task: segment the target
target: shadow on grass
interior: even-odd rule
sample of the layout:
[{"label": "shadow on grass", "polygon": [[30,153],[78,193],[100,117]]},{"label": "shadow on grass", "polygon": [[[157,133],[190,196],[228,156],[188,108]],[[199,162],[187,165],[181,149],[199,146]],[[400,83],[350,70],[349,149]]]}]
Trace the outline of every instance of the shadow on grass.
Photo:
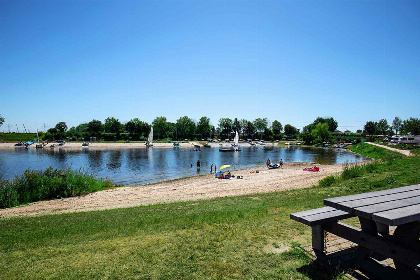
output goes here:
[{"label": "shadow on grass", "polygon": [[323,264],[316,260],[311,263],[303,266],[297,269],[297,271],[311,279],[318,280],[323,280],[344,279],[348,279],[369,280],[365,276],[356,271],[342,267],[338,266],[330,266]]}]

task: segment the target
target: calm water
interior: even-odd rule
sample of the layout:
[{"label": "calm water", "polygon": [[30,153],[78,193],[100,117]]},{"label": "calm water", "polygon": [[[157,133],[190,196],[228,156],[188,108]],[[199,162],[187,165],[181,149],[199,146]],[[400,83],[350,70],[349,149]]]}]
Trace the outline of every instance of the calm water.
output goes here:
[{"label": "calm water", "polygon": [[[263,166],[268,158],[275,163],[282,159],[285,163],[302,161],[307,162],[318,162],[322,164],[333,163],[357,162],[364,161],[363,157],[344,150],[335,149],[296,147],[276,147],[272,150],[265,150],[261,148],[244,148],[239,152],[221,152],[216,148],[203,148],[199,151],[192,151],[184,148],[116,149],[104,150],[86,149],[79,151],[73,151],[69,149],[29,149],[17,148],[13,150],[6,150],[0,151],[0,173],[3,179],[12,179],[17,175],[21,175],[26,169],[43,170],[51,166],[55,168],[63,168],[70,167],[75,170],[81,168],[90,173],[103,178],[110,178],[116,183],[125,185],[138,184],[144,184],[166,180],[209,173],[211,164],[215,164],[219,167],[225,164],[231,165],[231,170]],[[197,159],[201,161],[201,171],[197,171],[196,166]]]}]

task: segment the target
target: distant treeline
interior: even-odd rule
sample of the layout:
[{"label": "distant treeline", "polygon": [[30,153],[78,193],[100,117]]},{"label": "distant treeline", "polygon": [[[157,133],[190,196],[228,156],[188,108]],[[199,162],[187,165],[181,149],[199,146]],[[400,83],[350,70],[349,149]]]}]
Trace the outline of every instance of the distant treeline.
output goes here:
[{"label": "distant treeline", "polygon": [[[111,117],[106,118],[104,122],[95,119],[87,123],[83,123],[75,127],[68,128],[66,122],[60,122],[46,132],[41,134],[41,139],[46,141],[63,139],[76,140],[88,140],[94,137],[98,140],[111,141],[127,140],[136,141],[145,141],[153,125],[154,140],[166,139],[177,140],[196,140],[213,138],[232,139],[237,131],[242,139],[261,139],[270,141],[277,140],[300,140],[308,144],[314,144],[332,141],[354,142],[360,141],[361,137],[376,135],[390,135],[398,133],[420,135],[420,121],[417,117],[404,120],[396,117],[390,126],[385,118],[377,122],[367,121],[363,129],[356,132],[346,131],[342,132],[337,130],[338,123],[333,117],[327,118],[318,117],[311,123],[305,126],[301,131],[291,124],[282,125],[280,121],[276,120],[269,122],[267,118],[258,118],[254,120],[222,118],[218,120],[217,126],[212,125],[209,118],[205,116],[196,121],[186,116],[181,117],[175,122],[169,122],[165,116],[155,117],[151,124],[136,118],[122,124],[118,119]],[[17,141],[16,137],[0,134],[0,140],[7,141]]]}]

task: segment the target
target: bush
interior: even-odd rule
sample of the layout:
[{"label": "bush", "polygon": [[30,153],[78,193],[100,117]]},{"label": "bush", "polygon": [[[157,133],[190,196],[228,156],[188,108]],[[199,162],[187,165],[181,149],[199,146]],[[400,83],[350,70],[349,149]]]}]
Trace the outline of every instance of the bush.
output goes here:
[{"label": "bush", "polygon": [[322,187],[327,187],[331,186],[335,181],[336,183],[336,180],[334,176],[333,175],[329,175],[331,176],[328,176],[319,181],[319,186]]},{"label": "bush", "polygon": [[13,207],[22,204],[43,200],[76,196],[82,195],[112,187],[112,183],[108,180],[98,179],[80,170],[74,171],[70,169],[54,169],[50,167],[43,172],[42,171],[26,170],[21,177],[17,177],[12,181],[0,179],[0,208],[4,208]]},{"label": "bush", "polygon": [[363,166],[359,165],[352,165],[346,164],[344,167],[344,169],[341,175],[342,180],[346,180],[362,176],[364,172],[364,170]]}]

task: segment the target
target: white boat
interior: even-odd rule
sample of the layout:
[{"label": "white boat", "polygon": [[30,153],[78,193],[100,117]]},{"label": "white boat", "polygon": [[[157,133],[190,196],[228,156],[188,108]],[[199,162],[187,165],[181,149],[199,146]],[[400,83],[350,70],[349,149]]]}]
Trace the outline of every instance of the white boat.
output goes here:
[{"label": "white boat", "polygon": [[237,131],[236,132],[234,140],[234,143],[230,146],[232,147],[224,147],[222,146],[219,150],[219,151],[224,152],[237,151],[241,151],[240,147],[239,146],[239,135]]},{"label": "white boat", "polygon": [[38,129],[37,130],[37,140],[36,149],[43,148],[44,147],[42,143],[41,145],[39,142],[39,138]]},{"label": "white boat", "polygon": [[149,134],[148,139],[146,143],[146,146],[149,147],[153,146],[153,126],[151,126],[151,130]]}]

